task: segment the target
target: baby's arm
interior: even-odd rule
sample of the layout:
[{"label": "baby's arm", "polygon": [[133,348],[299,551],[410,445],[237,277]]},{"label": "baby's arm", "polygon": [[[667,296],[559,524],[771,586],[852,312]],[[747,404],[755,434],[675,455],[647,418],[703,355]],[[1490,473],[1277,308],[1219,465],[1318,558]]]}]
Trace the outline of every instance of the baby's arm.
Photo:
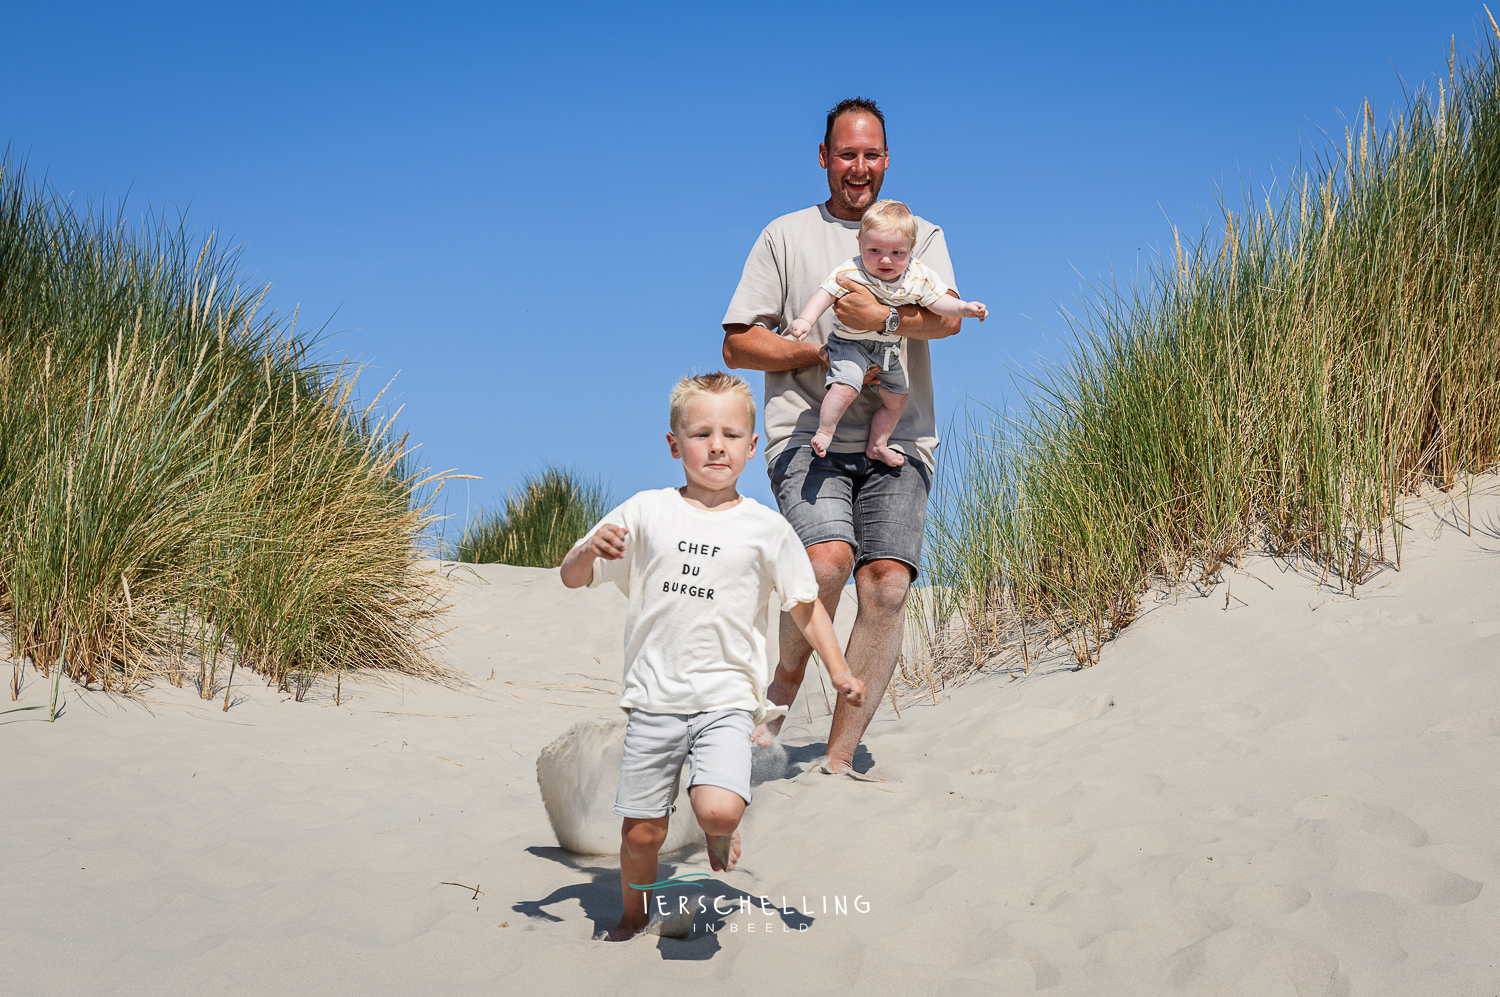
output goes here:
[{"label": "baby's arm", "polygon": [[567,588],[576,588],[586,586],[593,580],[593,563],[596,557],[614,561],[624,556],[627,529],[613,524],[603,524],[588,542],[570,550],[560,568],[561,579]]},{"label": "baby's arm", "polygon": [[956,318],[974,317],[983,322],[987,315],[987,308],[982,302],[966,302],[949,295],[942,295],[937,301],[925,306],[930,311],[943,317]]},{"label": "baby's arm", "polygon": [[820,600],[805,603],[800,603],[790,610],[790,615],[829,671],[831,682],[850,706],[858,707],[863,704],[864,684],[852,675],[844,659],[830,618]]},{"label": "baby's arm", "polygon": [[834,296],[820,287],[814,294],[805,307],[799,317],[791,322],[789,332],[798,340],[804,340],[810,331],[813,324],[836,300]]}]

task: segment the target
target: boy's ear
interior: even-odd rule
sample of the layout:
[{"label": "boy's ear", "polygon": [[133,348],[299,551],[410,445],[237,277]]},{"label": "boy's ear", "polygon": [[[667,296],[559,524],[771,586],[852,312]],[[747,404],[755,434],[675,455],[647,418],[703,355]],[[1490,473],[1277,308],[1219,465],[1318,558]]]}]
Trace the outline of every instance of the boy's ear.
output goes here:
[{"label": "boy's ear", "polygon": [[669,448],[673,459],[682,459],[674,434],[671,432],[665,433]]},{"label": "boy's ear", "polygon": [[752,433],[751,441],[747,455],[747,460],[755,457],[759,437],[758,433]]}]

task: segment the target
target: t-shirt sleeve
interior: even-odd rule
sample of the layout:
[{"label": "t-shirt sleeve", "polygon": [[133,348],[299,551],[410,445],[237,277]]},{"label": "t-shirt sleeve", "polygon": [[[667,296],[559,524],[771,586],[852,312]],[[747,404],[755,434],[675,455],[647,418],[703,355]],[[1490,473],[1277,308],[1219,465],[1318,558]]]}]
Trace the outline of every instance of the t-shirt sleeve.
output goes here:
[{"label": "t-shirt sleeve", "polygon": [[821,285],[820,289],[832,295],[837,300],[849,293],[847,289],[838,284],[837,280],[840,275],[850,274],[857,267],[851,267],[848,263],[838,266]]},{"label": "t-shirt sleeve", "polygon": [[917,247],[914,256],[957,293],[957,284],[943,231],[934,225],[923,245]]},{"label": "t-shirt sleeve", "polygon": [[800,603],[808,603],[817,599],[819,593],[817,580],[805,548],[793,529],[789,525],[785,528],[775,554],[774,577],[773,587],[780,599],[781,612],[788,612]]},{"label": "t-shirt sleeve", "polygon": [[922,273],[924,280],[922,285],[923,291],[918,302],[926,308],[948,293],[950,286],[937,271],[924,263]]},{"label": "t-shirt sleeve", "polygon": [[624,557],[612,560],[595,557],[593,563],[593,576],[587,587],[594,588],[606,582],[614,582],[624,595],[629,596],[630,565],[636,546],[636,519],[633,498],[607,513],[573,545],[574,550],[587,543],[602,525],[609,524],[624,527],[627,531]]},{"label": "t-shirt sleeve", "polygon": [[741,278],[722,321],[722,326],[741,325],[758,325],[776,332],[781,324],[787,284],[775,251],[775,242],[768,226],[761,234],[745,262]]}]

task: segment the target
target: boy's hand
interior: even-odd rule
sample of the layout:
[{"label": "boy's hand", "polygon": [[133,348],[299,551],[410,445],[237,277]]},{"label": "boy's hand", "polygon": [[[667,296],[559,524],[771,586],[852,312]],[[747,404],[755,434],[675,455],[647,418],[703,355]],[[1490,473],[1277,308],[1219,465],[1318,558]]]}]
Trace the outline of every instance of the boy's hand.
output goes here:
[{"label": "boy's hand", "polygon": [[982,322],[987,316],[987,308],[984,303],[975,301],[967,303],[964,309],[965,313],[968,317],[973,317],[977,318]]},{"label": "boy's hand", "polygon": [[812,327],[810,323],[800,317],[790,322],[789,333],[796,339],[800,341],[805,340]]},{"label": "boy's hand", "polygon": [[830,677],[831,682],[850,707],[857,707],[862,706],[864,695],[864,684],[852,675],[851,671],[846,670]]},{"label": "boy's hand", "polygon": [[604,524],[596,532],[589,545],[590,552],[595,556],[608,560],[622,559],[625,552],[625,541],[629,531],[625,528],[611,524]]}]

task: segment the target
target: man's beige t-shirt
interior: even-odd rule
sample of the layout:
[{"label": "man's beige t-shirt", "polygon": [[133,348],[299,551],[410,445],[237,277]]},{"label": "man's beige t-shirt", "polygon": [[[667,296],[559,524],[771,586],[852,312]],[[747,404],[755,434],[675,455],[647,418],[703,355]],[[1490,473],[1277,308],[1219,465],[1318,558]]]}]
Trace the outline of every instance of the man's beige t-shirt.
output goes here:
[{"label": "man's beige t-shirt", "polygon": [[[745,264],[741,279],[723,319],[723,325],[759,325],[780,333],[788,328],[829,273],[858,252],[858,222],[834,218],[823,204],[778,217],[763,230]],[[817,428],[827,369],[817,366],[765,374],[764,417],[767,461],[772,461],[789,446],[808,445]],[[930,468],[935,467],[936,432],[928,342],[908,339],[902,359],[910,386],[909,400],[891,437],[891,447],[919,457]],[[866,449],[870,422],[881,401],[875,391],[862,391],[840,421],[829,450],[860,454]],[[951,287],[957,288],[942,229],[916,216],[917,236],[912,255],[934,270]],[[833,328],[834,309],[830,308],[816,321],[806,341],[822,346]]]},{"label": "man's beige t-shirt", "polygon": [[759,723],[786,712],[764,697],[770,676],[765,649],[769,604],[783,612],[818,598],[818,584],[806,551],[789,523],[780,514],[745,496],[732,508],[710,512],[690,505],[674,487],[640,492],[604,516],[574,547],[584,544],[605,522],[627,528],[624,557],[614,560],[594,559],[591,587],[612,581],[628,599],[624,636],[625,663],[621,709],[681,714],[743,708]]}]

